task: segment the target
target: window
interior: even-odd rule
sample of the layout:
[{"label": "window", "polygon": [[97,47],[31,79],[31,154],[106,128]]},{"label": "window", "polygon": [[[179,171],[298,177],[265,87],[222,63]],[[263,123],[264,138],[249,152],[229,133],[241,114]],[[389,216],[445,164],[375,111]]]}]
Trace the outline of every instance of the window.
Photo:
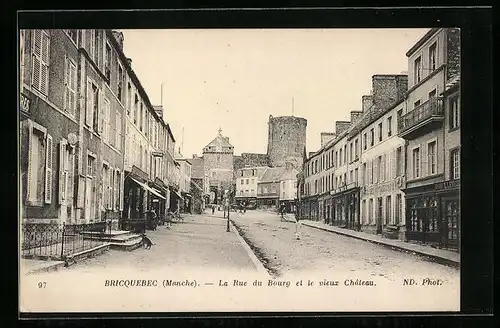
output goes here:
[{"label": "window", "polygon": [[391,197],[390,195],[386,197],[386,211],[385,224],[387,225],[391,223],[392,221],[392,202]]},{"label": "window", "polygon": [[338,151],[336,151],[335,154],[335,162],[339,167],[340,165],[338,158]]},{"label": "window", "polygon": [[374,135],[374,129],[372,128],[370,132],[371,134],[370,146],[373,146],[374,144],[374,138],[375,140]]},{"label": "window", "polygon": [[378,157],[377,166],[377,176],[378,182],[384,181],[383,180],[383,171],[382,160],[382,156],[380,156]]},{"label": "window", "polygon": [[359,150],[358,145],[359,147],[358,140],[357,138],[355,141],[354,151],[355,153],[355,158],[356,160],[359,159]]},{"label": "window", "polygon": [[[256,174],[256,170],[254,169],[252,169],[252,176],[255,176]],[[253,182],[253,179],[252,180]]]},{"label": "window", "polygon": [[123,80],[124,78],[123,73],[123,69],[121,65],[119,63],[118,65],[118,71],[117,90],[117,96],[120,102],[123,102],[122,96],[123,96],[122,92],[123,84]]},{"label": "window", "polygon": [[432,90],[429,94],[429,99],[435,98],[436,96],[436,92],[437,92],[435,88],[434,90]]},{"label": "window", "polygon": [[107,80],[106,82],[109,86],[110,83],[111,71],[111,54],[112,54],[110,45],[107,42],[106,45],[105,51],[104,66],[104,74]]},{"label": "window", "polygon": [[397,118],[398,130],[399,128],[399,124],[402,124],[400,123],[401,121],[402,113],[402,109],[401,109],[397,111]]},{"label": "window", "polygon": [[392,136],[392,116],[389,116],[387,119],[388,137]]},{"label": "window", "polygon": [[122,197],[121,172],[118,170],[117,169],[115,176],[115,204],[114,202],[115,208],[116,210],[120,210],[122,207],[121,203]]},{"label": "window", "polygon": [[421,103],[420,100],[416,100],[418,101],[414,102],[414,107],[413,105],[414,109],[417,108],[420,104]]},{"label": "window", "polygon": [[[242,169],[240,172],[240,176],[243,177],[244,175],[244,173]],[[243,183],[243,182],[242,181],[242,183]]]},{"label": "window", "polygon": [[436,174],[436,141],[435,141],[428,143],[428,174],[432,175],[435,174]]},{"label": "window", "polygon": [[459,127],[459,97],[455,96],[450,99],[449,104],[449,123],[450,129],[455,129]]},{"label": "window", "polygon": [[44,190],[46,195],[45,200],[50,199],[52,182],[52,137],[37,129],[32,125],[34,124],[30,122],[28,126],[28,138],[29,138],[27,182],[27,200],[34,203],[41,204],[43,201]]},{"label": "window", "polygon": [[362,221],[363,223],[367,223],[368,222],[367,218],[366,214],[367,216],[366,209],[366,200],[363,200],[362,205]]},{"label": "window", "polygon": [[398,147],[396,151],[396,176],[401,176],[402,174],[402,147]]},{"label": "window", "polygon": [[95,105],[97,105],[96,98],[98,98],[98,90],[96,85],[89,79],[87,80],[86,97],[87,102],[86,105],[85,123],[88,127],[92,127],[94,126],[93,121],[98,117],[94,117],[96,110]]},{"label": "window", "polygon": [[353,155],[353,145],[351,142],[350,147],[350,151],[349,156],[350,162],[352,162],[354,158]]},{"label": "window", "polygon": [[100,65],[100,63],[101,65],[99,56],[101,49],[100,44],[101,46],[99,35],[99,30],[92,30],[94,31],[93,35],[94,49],[93,58],[95,63],[98,67],[102,67]]},{"label": "window", "polygon": [[434,71],[436,68],[436,50],[437,44],[435,43],[429,47],[429,66],[430,70]]},{"label": "window", "polygon": [[382,141],[382,137],[383,125],[381,121],[378,125],[378,136],[379,142]]},{"label": "window", "polygon": [[421,80],[421,58],[419,57],[415,60],[414,65],[414,84],[416,84],[420,82]]},{"label": "window", "polygon": [[133,120],[134,124],[137,124],[138,119],[139,103],[139,99],[137,94],[135,94],[134,109],[134,115]]},{"label": "window", "polygon": [[354,179],[353,172],[351,169],[350,173],[349,182],[350,183],[354,182]]},{"label": "window", "polygon": [[100,132],[99,130],[100,124],[99,119],[100,119],[99,115],[100,97],[99,98],[100,93],[99,90],[96,85],[92,85],[93,108],[93,120],[92,124],[94,132]]},{"label": "window", "polygon": [[70,59],[66,57],[65,60],[65,66],[64,83],[65,87],[64,92],[64,110],[71,116],[75,117],[76,107],[76,76],[77,78],[76,70],[76,66]]},{"label": "window", "polygon": [[138,124],[141,132],[143,131],[144,120],[143,119],[143,104],[141,101],[140,106],[140,113],[138,119],[139,124],[138,122]]},{"label": "window", "polygon": [[87,176],[89,177],[93,177],[94,173],[94,169],[95,157],[91,156],[93,155],[88,155],[87,158]]},{"label": "window", "polygon": [[131,114],[132,102],[132,88],[130,83],[128,83],[127,90],[127,116],[131,117],[130,116]]},{"label": "window", "polygon": [[339,152],[339,164],[340,166],[344,165],[342,163],[343,158],[342,151],[344,150],[340,149]]},{"label": "window", "polygon": [[246,179],[245,182],[247,184],[249,184],[249,179]]},{"label": "window", "polygon": [[420,150],[419,148],[415,148],[414,150],[413,148],[413,158],[412,156],[413,162],[413,178],[417,178],[420,177]]},{"label": "window", "polygon": [[121,115],[119,111],[117,109],[115,118],[116,130],[116,135],[115,133],[116,138],[115,143],[115,147],[119,150],[121,150],[122,144],[122,124]]},{"label": "window", "polygon": [[104,112],[102,116],[102,123],[101,123],[103,131],[103,138],[104,142],[109,143],[111,143],[111,137],[110,116],[110,112],[111,108],[110,103],[108,99],[104,98]]},{"label": "window", "polygon": [[344,159],[343,163],[346,164],[347,162],[347,145],[344,145]]},{"label": "window", "polygon": [[370,183],[373,184],[374,182],[374,176],[376,171],[374,169],[374,162],[376,161],[372,160],[371,162],[370,175]]},{"label": "window", "polygon": [[49,70],[49,62],[50,44],[50,40],[48,32],[44,30],[34,30],[32,35],[33,39],[32,46],[32,72],[31,85],[43,94],[48,96]]},{"label": "window", "polygon": [[106,209],[110,209],[111,207],[112,194],[111,187],[112,189],[110,174],[110,170],[108,165],[104,163],[103,162],[102,173],[103,180],[102,187],[103,205]]},{"label": "window", "polygon": [[367,148],[367,136],[366,132],[363,136],[363,149],[366,150]]},{"label": "window", "polygon": [[403,213],[402,206],[402,196],[401,194],[397,194],[396,197],[396,201],[395,220],[395,224],[398,225],[399,225],[402,220],[402,211]]},{"label": "window", "polygon": [[358,168],[356,168],[355,171],[355,178],[354,182],[355,182],[357,186],[359,181],[358,178],[359,180],[359,175]]},{"label": "window", "polygon": [[460,154],[459,149],[455,149],[450,151],[451,155],[450,166],[450,173],[451,179],[459,179],[460,177]]}]

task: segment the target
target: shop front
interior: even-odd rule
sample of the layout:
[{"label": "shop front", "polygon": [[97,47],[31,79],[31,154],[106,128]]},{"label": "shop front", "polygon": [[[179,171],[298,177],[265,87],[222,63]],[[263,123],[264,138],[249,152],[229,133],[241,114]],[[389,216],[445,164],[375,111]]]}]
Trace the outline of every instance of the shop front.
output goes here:
[{"label": "shop front", "polygon": [[184,202],[184,199],[178,190],[175,186],[169,186],[170,190],[170,202],[169,211],[173,213],[180,213],[182,207]]},{"label": "shop front", "polygon": [[432,184],[405,189],[407,214],[406,239],[410,241],[416,241],[420,243],[434,245],[441,248],[458,249],[460,232],[460,203],[459,196],[460,180],[450,180],[452,181],[439,182]]},{"label": "shop front", "polygon": [[332,217],[331,219],[332,225],[353,230],[360,231],[361,227],[359,206],[360,200],[360,189],[355,183],[351,183],[331,191],[331,209]]},{"label": "shop front", "polygon": [[166,218],[167,208],[167,201],[169,197],[169,190],[167,185],[162,181],[158,178],[154,178],[156,179],[150,183],[150,187],[155,191],[150,193],[149,203],[149,207],[154,210],[157,215],[159,222],[163,222]]},{"label": "shop front", "polygon": [[181,209],[183,213],[192,213],[192,195],[189,193],[185,192],[181,192],[181,195],[183,199],[183,205]]}]

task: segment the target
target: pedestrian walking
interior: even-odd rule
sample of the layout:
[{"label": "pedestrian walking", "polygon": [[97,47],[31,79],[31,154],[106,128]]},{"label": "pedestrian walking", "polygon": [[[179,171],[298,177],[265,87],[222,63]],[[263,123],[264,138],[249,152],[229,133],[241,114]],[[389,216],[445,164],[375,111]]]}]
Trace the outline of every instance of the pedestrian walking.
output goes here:
[{"label": "pedestrian walking", "polygon": [[212,215],[216,214],[215,213],[215,206],[213,203],[211,207],[212,209]]},{"label": "pedestrian walking", "polygon": [[280,208],[281,220],[282,221],[284,221],[284,215],[285,207],[283,203],[282,203]]},{"label": "pedestrian walking", "polygon": [[243,214],[245,214],[246,213],[247,205],[246,201],[244,202],[243,203]]},{"label": "pedestrian walking", "polygon": [[299,240],[301,239],[301,223],[297,216],[295,219],[295,232],[294,234],[296,239]]}]

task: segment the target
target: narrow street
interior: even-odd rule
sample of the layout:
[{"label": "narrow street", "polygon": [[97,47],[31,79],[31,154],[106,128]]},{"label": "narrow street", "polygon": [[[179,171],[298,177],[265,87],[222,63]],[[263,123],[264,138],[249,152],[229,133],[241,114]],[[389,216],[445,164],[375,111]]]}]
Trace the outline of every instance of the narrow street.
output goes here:
[{"label": "narrow street", "polygon": [[184,270],[188,271],[195,270],[199,272],[207,269],[225,271],[256,271],[247,253],[233,232],[226,233],[226,220],[222,220],[222,212],[218,212],[214,217],[208,214],[200,215],[185,216],[184,222],[173,223],[170,230],[165,226],[158,226],[156,231],[147,231],[147,235],[154,245],[149,249],[140,248],[130,252],[125,252],[113,250],[70,267],[67,271],[72,274],[79,275],[83,273],[90,273],[107,271],[126,272],[130,270],[151,271],[177,271]]},{"label": "narrow street", "polygon": [[445,279],[447,285],[459,285],[460,272],[456,269],[428,261],[416,255],[408,254],[393,250],[361,240],[332,233],[305,226],[301,227],[301,239],[297,240],[294,235],[295,229],[295,224],[291,222],[281,222],[280,216],[275,213],[259,211],[249,211],[244,214],[239,213],[232,215],[232,220],[241,230],[248,241],[263,254],[268,262],[267,267],[277,276],[315,272],[315,274],[324,273],[346,275],[350,275],[362,273],[378,279],[382,278],[389,282],[399,282],[408,277],[418,275],[424,277],[432,277]]}]

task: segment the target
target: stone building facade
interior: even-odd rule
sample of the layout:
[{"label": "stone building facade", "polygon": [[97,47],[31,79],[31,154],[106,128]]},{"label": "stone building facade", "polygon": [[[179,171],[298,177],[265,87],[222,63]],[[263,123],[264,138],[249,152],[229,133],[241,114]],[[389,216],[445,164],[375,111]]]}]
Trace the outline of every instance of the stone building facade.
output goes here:
[{"label": "stone building facade", "polygon": [[306,148],[306,140],[307,120],[303,118],[291,116],[274,117],[270,114],[268,125],[268,140],[267,155],[269,156],[270,166],[275,167],[285,167],[285,162],[289,157],[293,158],[293,164],[295,168],[300,168],[302,165],[303,155]]}]

